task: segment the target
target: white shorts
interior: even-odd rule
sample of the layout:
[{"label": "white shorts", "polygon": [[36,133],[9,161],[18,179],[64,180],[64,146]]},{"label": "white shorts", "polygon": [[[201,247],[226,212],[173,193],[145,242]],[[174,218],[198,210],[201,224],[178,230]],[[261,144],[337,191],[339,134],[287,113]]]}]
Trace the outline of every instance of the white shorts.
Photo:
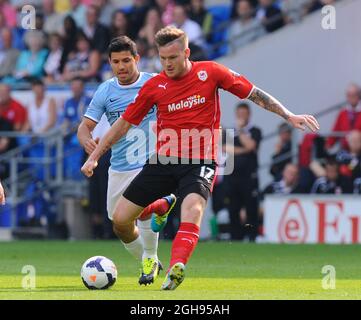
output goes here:
[{"label": "white shorts", "polygon": [[113,170],[109,167],[108,174],[108,178],[107,201],[107,210],[109,219],[111,220],[118,201],[121,196],[132,181],[138,174],[143,168],[136,169],[131,171],[127,171],[121,172]]}]

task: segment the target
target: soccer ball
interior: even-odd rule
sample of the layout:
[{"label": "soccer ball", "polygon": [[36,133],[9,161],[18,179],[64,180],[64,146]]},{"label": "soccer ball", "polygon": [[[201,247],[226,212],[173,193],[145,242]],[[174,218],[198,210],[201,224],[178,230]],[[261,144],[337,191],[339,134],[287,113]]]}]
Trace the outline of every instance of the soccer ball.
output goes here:
[{"label": "soccer ball", "polygon": [[81,269],[81,277],[84,284],[88,289],[106,289],[112,286],[116,282],[117,276],[117,269],[114,263],[109,259],[103,256],[94,256],[85,261]]}]

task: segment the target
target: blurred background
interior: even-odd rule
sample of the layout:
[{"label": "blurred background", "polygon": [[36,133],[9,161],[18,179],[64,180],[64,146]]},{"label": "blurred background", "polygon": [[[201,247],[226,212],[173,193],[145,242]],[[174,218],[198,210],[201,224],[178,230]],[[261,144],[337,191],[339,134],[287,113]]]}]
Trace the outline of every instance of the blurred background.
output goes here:
[{"label": "blurred background", "polygon": [[[252,140],[252,147],[239,154],[225,145],[220,152],[219,159],[225,159],[233,152],[235,168],[231,175],[219,175],[203,223],[201,234],[202,240],[266,242],[360,243],[361,190],[361,41],[356,31],[361,29],[361,2],[356,0],[243,0],[233,1],[207,0],[33,0],[0,0],[0,178],[6,190],[7,204],[0,208],[0,240],[23,239],[114,239],[106,211],[106,174],[110,159],[105,159],[97,179],[87,180],[80,174],[80,168],[86,157],[76,137],[77,127],[99,83],[112,77],[106,50],[111,38],[124,34],[136,41],[141,60],[139,66],[140,71],[159,72],[161,68],[154,42],[154,34],[164,26],[173,24],[189,34],[192,61],[215,60],[244,75],[259,87],[272,94],[294,113],[310,113],[317,117],[321,125],[320,133],[296,132],[278,117],[247,101],[241,101],[227,93],[221,93],[223,130],[233,128],[233,135],[226,140],[241,148]],[[172,240],[178,225],[179,210],[175,211],[161,237]],[[35,7],[35,29],[24,29],[23,21],[28,13],[22,11],[25,4]],[[108,127],[105,120],[96,127],[95,136],[101,136]]]}]

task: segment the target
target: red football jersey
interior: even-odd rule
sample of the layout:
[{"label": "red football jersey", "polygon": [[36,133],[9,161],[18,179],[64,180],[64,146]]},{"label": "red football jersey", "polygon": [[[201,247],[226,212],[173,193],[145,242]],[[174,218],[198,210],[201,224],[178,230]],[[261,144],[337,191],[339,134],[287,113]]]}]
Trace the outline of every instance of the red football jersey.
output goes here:
[{"label": "red football jersey", "polygon": [[131,124],[138,125],[146,115],[153,105],[157,105],[157,151],[158,155],[172,156],[180,158],[205,159],[216,160],[217,152],[218,137],[220,126],[220,107],[218,89],[224,89],[243,99],[249,97],[254,85],[244,77],[215,62],[207,61],[205,62],[192,62],[192,69],[181,78],[171,79],[163,72],[147,81],[140,90],[134,102],[128,106],[122,117]]}]

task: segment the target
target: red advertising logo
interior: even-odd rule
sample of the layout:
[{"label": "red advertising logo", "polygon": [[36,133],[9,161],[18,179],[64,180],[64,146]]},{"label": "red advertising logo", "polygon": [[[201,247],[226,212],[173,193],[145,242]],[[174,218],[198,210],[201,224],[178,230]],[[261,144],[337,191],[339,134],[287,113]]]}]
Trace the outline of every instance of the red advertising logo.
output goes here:
[{"label": "red advertising logo", "polygon": [[[315,201],[315,203],[318,208],[319,223],[318,234],[318,243],[325,243],[326,236],[326,232],[329,228],[330,233],[331,231],[335,237],[339,232],[339,222],[340,216],[344,210],[344,205],[343,201]],[[333,206],[339,209],[339,213],[335,216],[333,221],[328,221],[327,217],[330,215],[326,208]]]},{"label": "red advertising logo", "polygon": [[[318,210],[318,243],[324,243],[329,242],[327,238],[334,238],[339,239],[340,243],[344,243],[347,236],[350,235],[350,239],[351,243],[359,243],[360,225],[360,216],[345,215],[345,201],[341,200],[337,201],[315,201],[315,205],[317,206]],[[345,221],[347,222],[345,225]]]},{"label": "red advertising logo", "polygon": [[302,207],[299,200],[295,199],[290,199],[287,203],[281,217],[278,228],[278,236],[281,242],[296,243],[304,243],[307,237],[308,233],[308,226],[303,208]]}]

